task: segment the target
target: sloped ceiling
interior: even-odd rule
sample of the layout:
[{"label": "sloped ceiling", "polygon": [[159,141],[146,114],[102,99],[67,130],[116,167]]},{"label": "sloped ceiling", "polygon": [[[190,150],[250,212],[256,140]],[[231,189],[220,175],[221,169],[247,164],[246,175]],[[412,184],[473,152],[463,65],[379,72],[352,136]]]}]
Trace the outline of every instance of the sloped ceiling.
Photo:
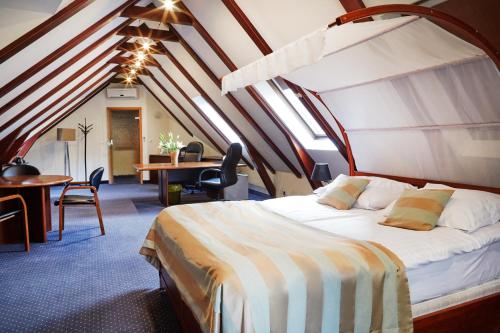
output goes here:
[{"label": "sloped ceiling", "polygon": [[[223,150],[227,149],[228,141],[191,103],[190,98],[205,94],[235,130],[241,134],[247,146],[245,154],[248,163],[255,166],[271,192],[268,172],[291,171],[298,177],[311,172],[314,161],[306,150],[280,122],[262,99],[251,88],[221,97],[220,92],[220,77],[261,57],[264,52],[235,17],[227,3],[238,7],[249,20],[270,49],[276,49],[330,22],[345,12],[346,5],[363,6],[363,1],[347,1],[317,0],[312,3],[296,0],[248,0],[226,1],[187,0],[176,2],[176,7],[192,15],[191,23],[178,21],[171,17],[162,25],[153,17],[139,20],[137,15],[120,15],[134,6],[162,6],[161,1],[115,0],[88,1],[85,5],[69,10],[70,6],[82,1],[6,1],[0,3],[0,21],[8,24],[1,31],[15,27],[16,31],[1,37],[0,64],[0,143],[5,149],[1,155],[1,162],[5,163],[18,153],[24,142],[31,138],[39,136],[69,113],[75,111],[81,103],[108,84],[120,71],[120,64],[112,63],[117,55],[127,57],[131,54],[119,47],[135,41],[133,36],[123,36],[124,28],[130,25],[165,31],[174,36],[170,41],[159,41],[162,51],[153,57],[159,65],[150,66],[139,78],[183,125],[195,134]],[[316,100],[307,108],[315,108],[335,136],[340,137],[340,131],[331,117]],[[45,21],[44,34],[32,40],[22,38],[39,24],[42,16]],[[22,41],[22,46],[9,53],[3,52],[13,44]],[[17,26],[11,18],[11,10],[17,10],[16,22],[26,22]],[[64,19],[53,20],[66,9]],[[336,143],[340,150],[343,144],[341,138]],[[375,1],[387,3],[392,1]]]}]

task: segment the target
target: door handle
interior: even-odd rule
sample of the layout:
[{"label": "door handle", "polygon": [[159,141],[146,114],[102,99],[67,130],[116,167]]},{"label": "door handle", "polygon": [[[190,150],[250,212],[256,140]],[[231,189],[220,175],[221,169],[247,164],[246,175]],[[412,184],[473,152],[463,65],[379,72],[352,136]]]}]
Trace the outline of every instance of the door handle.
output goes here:
[{"label": "door handle", "polygon": [[108,147],[114,146],[113,145],[113,141],[111,138],[107,143]]}]

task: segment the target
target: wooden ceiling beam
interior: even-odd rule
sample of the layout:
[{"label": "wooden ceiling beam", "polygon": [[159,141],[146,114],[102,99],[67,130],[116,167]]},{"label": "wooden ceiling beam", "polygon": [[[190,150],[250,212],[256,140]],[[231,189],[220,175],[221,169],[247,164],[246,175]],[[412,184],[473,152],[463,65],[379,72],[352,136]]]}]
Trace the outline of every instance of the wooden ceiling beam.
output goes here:
[{"label": "wooden ceiling beam", "polygon": [[[210,126],[226,143],[228,146],[232,143],[226,135],[211,121],[201,109],[180,86],[161,66],[157,68],[160,70],[160,71],[168,80],[172,85],[184,98],[198,113]],[[244,156],[243,159],[248,166],[253,169],[252,165]]]},{"label": "wooden ceiling beam", "polygon": [[[83,90],[70,100],[49,115],[46,119],[47,120],[58,114],[74,102],[89,92],[93,88],[104,80],[112,71],[105,74],[93,83]],[[34,142],[30,143],[29,147],[25,147],[26,141],[20,149],[19,157],[20,156],[24,157],[31,147]],[[35,134],[32,138],[36,136],[35,142],[41,135],[45,134],[42,129]],[[30,131],[31,132],[35,131],[39,127],[45,122],[42,121],[34,126]],[[48,124],[43,128],[46,128],[55,123],[57,119],[55,119]]]},{"label": "wooden ceiling beam", "polygon": [[41,60],[32,66],[0,88],[0,98],[14,89],[28,79],[61,57],[66,53],[81,43],[90,36],[101,29],[115,18],[125,9],[129,6],[133,5],[140,0],[126,0],[123,4],[112,11],[95,23],[57,49]]},{"label": "wooden ceiling beam", "polygon": [[[307,151],[293,134],[278,117],[273,110],[252,85],[245,88],[250,95],[259,105],[266,114],[281,132],[285,137],[306,175],[309,182],[314,189],[321,186],[320,182],[311,181],[310,178],[315,163]],[[182,2],[178,2],[176,6],[193,17],[193,26],[205,41],[232,72],[238,69],[228,56],[210,35],[206,29],[201,24],[191,13],[187,7]]]},{"label": "wooden ceiling beam", "polygon": [[[77,84],[62,95],[51,103],[49,105],[32,116],[22,124],[22,125],[18,127],[23,129],[27,126],[41,117],[51,110],[57,105],[62,102],[72,94],[103,71],[105,69],[110,65],[106,63],[101,66],[96,70],[87,76]],[[62,109],[69,105],[77,99],[77,97],[74,97],[63,106]],[[94,86],[104,78],[100,78],[100,79],[93,83],[88,89]],[[115,71],[112,68],[108,73]],[[45,119],[49,119],[53,114],[47,118]],[[60,108],[56,113],[61,110]]]},{"label": "wooden ceiling beam", "polygon": [[3,147],[0,151],[0,166],[2,166],[10,161],[15,153],[11,153],[13,152],[17,152],[18,146],[17,148],[16,143],[18,140],[18,135],[20,134],[20,130],[16,128],[16,130],[10,133],[0,141],[0,147]]},{"label": "wooden ceiling beam", "polygon": [[[43,128],[40,132],[40,137],[56,126],[62,121],[81,107],[98,94],[105,88],[107,87],[112,79],[112,77],[106,81],[85,97],[74,106],[69,109],[45,126]],[[89,87],[86,91],[88,94]]]},{"label": "wooden ceiling beam", "polygon": [[[303,105],[308,111],[328,137],[334,144],[346,161],[348,159],[346,147],[345,145],[321,113],[302,88],[288,81],[284,80],[285,84],[297,95],[300,96],[299,99]],[[222,0],[223,3],[231,13],[259,49],[265,56],[273,52],[273,50],[249,19],[234,0]],[[344,0],[340,2],[350,3],[351,6],[354,2],[363,4],[361,0]]]},{"label": "wooden ceiling beam", "polygon": [[70,18],[95,1],[96,0],[75,0],[40,24],[12,42],[0,50],[0,64],[4,62],[55,28]]},{"label": "wooden ceiling beam", "polygon": [[[143,46],[142,44],[135,42],[134,43],[128,42],[129,43],[125,43],[120,46],[120,49],[124,51],[134,53],[140,51],[144,51]],[[156,46],[157,45],[150,45],[150,46],[147,52],[151,54],[154,54],[159,52],[159,51]]]},{"label": "wooden ceiling beam", "polygon": [[171,11],[164,8],[159,8],[147,6],[148,7],[131,6],[122,12],[121,16],[137,19],[158,22],[165,24],[169,23],[187,25],[192,25],[192,20],[190,16],[182,12],[175,11]]},{"label": "wooden ceiling beam", "polygon": [[148,38],[157,41],[176,41],[176,36],[171,32],[166,30],[152,29],[148,27],[144,22],[141,26],[128,26],[121,29],[118,33],[120,35],[129,37],[133,37]]},{"label": "wooden ceiling beam", "polygon": [[222,155],[226,155],[226,151],[222,148],[220,146],[206,131],[183,107],[170,93],[158,80],[152,73],[148,73],[153,82],[165,93],[168,97],[184,114],[191,122],[193,124],[194,124],[213,145]]},{"label": "wooden ceiling beam", "polygon": [[107,33],[96,41],[60,66],[46,75],[38,81],[8,102],[0,108],[0,115],[4,113],[11,108],[23,100],[28,96],[45,84],[58,75],[80,60],[115,35],[117,31],[131,23],[134,20],[126,20],[121,24],[116,27]]},{"label": "wooden ceiling beam", "polygon": [[[298,177],[301,177],[301,173],[269,136],[258,124],[249,113],[234,96],[232,93],[228,92],[225,96],[233,105],[250,125],[264,140],[271,148],[288,168]],[[221,90],[222,82],[209,67],[197,53],[177,31],[173,26],[169,26],[172,31],[177,35],[179,42],[214,83]],[[165,47],[162,45],[158,45],[159,51],[164,52]]]},{"label": "wooden ceiling beam", "polygon": [[[232,121],[214,101],[175,57],[168,49],[164,48],[164,53],[190,83],[212,107],[219,115],[236,133],[241,139],[245,145],[250,156],[254,162],[255,165],[261,165],[265,164],[271,172],[275,173],[274,169],[263,157],[253,145]],[[257,168],[258,173],[265,185],[268,192],[272,197],[276,197],[276,189],[265,168]],[[199,109],[201,115],[206,121],[211,122],[211,120]],[[164,70],[161,66],[160,69],[165,76]]]},{"label": "wooden ceiling beam", "polygon": [[57,93],[62,89],[63,89],[69,84],[95,65],[106,58],[110,54],[115,51],[115,50],[121,43],[125,42],[126,38],[122,38],[121,40],[117,42],[77,71],[55,87],[24,109],[11,118],[6,122],[0,126],[0,131],[4,130],[13,124],[38,106],[53,95]]},{"label": "wooden ceiling beam", "polygon": [[156,100],[166,111],[190,136],[194,137],[193,133],[187,128],[169,108],[165,105],[149,87],[139,78],[138,79],[138,80],[144,87]]}]

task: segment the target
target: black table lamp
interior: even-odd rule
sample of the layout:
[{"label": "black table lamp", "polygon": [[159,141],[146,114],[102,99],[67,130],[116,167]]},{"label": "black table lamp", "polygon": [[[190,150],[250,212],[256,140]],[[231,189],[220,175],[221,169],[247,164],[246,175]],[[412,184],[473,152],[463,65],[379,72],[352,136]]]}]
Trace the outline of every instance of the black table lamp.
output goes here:
[{"label": "black table lamp", "polygon": [[329,181],[332,179],[328,164],[329,163],[315,163],[315,165],[311,176],[311,180],[316,181]]}]

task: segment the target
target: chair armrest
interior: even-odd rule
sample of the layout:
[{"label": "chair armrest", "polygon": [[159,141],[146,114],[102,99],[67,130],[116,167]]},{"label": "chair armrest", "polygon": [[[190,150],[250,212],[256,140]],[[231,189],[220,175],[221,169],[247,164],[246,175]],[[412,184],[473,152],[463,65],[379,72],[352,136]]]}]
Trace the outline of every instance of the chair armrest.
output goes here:
[{"label": "chair armrest", "polygon": [[21,195],[17,194],[13,194],[15,195],[9,195],[4,197],[0,197],[0,202],[3,202],[15,200],[19,200],[21,203],[23,207],[24,212],[27,212],[27,208],[26,203],[24,199]]},{"label": "chair armrest", "polygon": [[69,185],[83,185],[90,184],[90,182],[88,181],[77,181],[75,182],[70,182]]},{"label": "chair armrest", "polygon": [[89,189],[93,194],[95,198],[96,196],[97,189],[93,186],[87,186],[81,185],[83,186],[66,186],[62,192],[60,196],[59,201],[62,202],[65,194],[69,191],[72,190],[76,190]]},{"label": "chair armrest", "polygon": [[206,169],[202,170],[200,174],[199,175],[198,184],[201,184],[202,178],[202,177],[205,173],[210,171],[211,172],[215,172],[219,173],[223,172],[219,169],[215,168],[208,168],[210,169]]}]

